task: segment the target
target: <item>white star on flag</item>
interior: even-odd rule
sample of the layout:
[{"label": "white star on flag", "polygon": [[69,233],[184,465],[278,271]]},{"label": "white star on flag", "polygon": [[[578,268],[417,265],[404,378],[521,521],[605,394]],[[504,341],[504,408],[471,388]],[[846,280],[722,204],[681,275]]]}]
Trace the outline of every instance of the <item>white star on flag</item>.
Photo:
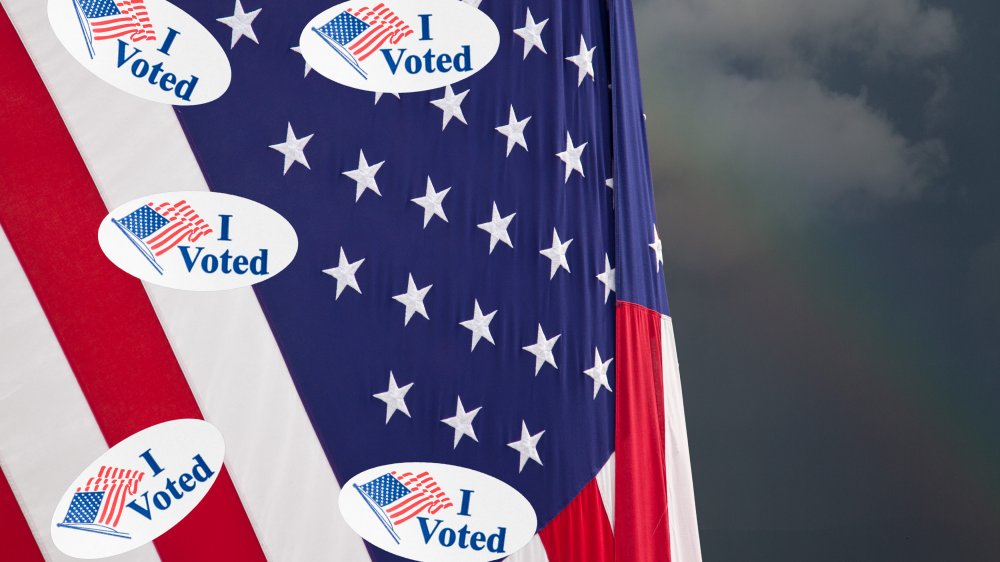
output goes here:
[{"label": "white star on flag", "polygon": [[409,274],[407,291],[406,293],[394,296],[392,298],[405,306],[405,313],[404,326],[406,326],[414,314],[417,313],[429,320],[429,318],[423,301],[429,291],[433,285],[429,285],[418,290],[411,274]]},{"label": "white star on flag", "polygon": [[607,372],[611,363],[614,358],[610,358],[606,361],[602,361],[599,351],[595,346],[594,362],[594,366],[582,372],[587,376],[593,379],[594,384],[593,393],[594,400],[602,387],[606,389],[610,392],[612,391],[608,381]]},{"label": "white star on flag", "polygon": [[369,165],[362,150],[360,150],[358,169],[342,172],[342,174],[348,177],[356,182],[356,203],[365,191],[370,189],[377,195],[381,196],[375,177],[381,167],[384,163],[384,161]]},{"label": "white star on flag", "polygon": [[592,60],[596,46],[588,49],[584,38],[581,34],[580,43],[580,50],[579,54],[568,57],[564,59],[578,66],[578,86],[581,85],[585,77],[589,75],[594,80],[594,70]]},{"label": "white star on flag", "polygon": [[529,432],[525,422],[522,420],[521,436],[519,440],[508,444],[508,446],[519,452],[519,473],[522,471],[526,463],[529,458],[540,465],[543,464],[538,453],[537,448],[538,442],[546,431],[543,430],[533,435]]},{"label": "white star on flag", "polygon": [[453,449],[456,448],[463,436],[468,436],[478,443],[478,439],[472,425],[474,419],[483,407],[478,407],[470,411],[466,412],[459,395],[457,403],[455,416],[440,420],[454,429],[454,434]]},{"label": "white star on flag", "polygon": [[290,122],[288,122],[285,142],[268,146],[284,155],[284,168],[283,175],[287,173],[292,165],[297,162],[309,169],[311,169],[304,153],[305,147],[314,135],[310,134],[301,138],[296,137]]},{"label": "white star on flag", "polygon": [[524,130],[531,118],[531,115],[522,120],[518,121],[512,104],[509,111],[509,119],[508,124],[496,127],[495,130],[507,138],[507,147],[506,154],[509,156],[514,146],[519,145],[527,151],[528,149],[524,134]]},{"label": "white star on flag", "polygon": [[[306,61],[303,55],[304,65],[304,72],[303,76],[306,77],[311,72],[312,68],[307,60]],[[300,55],[302,55],[300,46],[294,46],[290,50]]]},{"label": "white star on flag", "polygon": [[524,27],[513,30],[515,34],[524,40],[523,59],[525,59],[533,48],[537,48],[544,54],[548,54],[541,38],[541,34],[544,27],[549,20],[546,19],[540,22],[535,23],[529,7],[526,12],[526,19]]},{"label": "white star on flag", "polygon": [[373,397],[386,403],[386,424],[388,424],[390,419],[396,411],[400,411],[408,417],[411,417],[405,402],[405,396],[414,383],[410,383],[402,387],[398,387],[392,371],[390,371],[389,386],[386,391],[374,394]]},{"label": "white star on flag", "polygon": [[464,124],[468,124],[462,111],[461,104],[470,90],[466,90],[458,94],[454,93],[451,86],[449,84],[445,89],[444,97],[430,102],[433,105],[441,109],[443,113],[442,130],[444,130],[453,116]]},{"label": "white star on flag", "polygon": [[547,258],[551,261],[550,280],[554,278],[555,275],[560,268],[565,269],[569,274],[570,270],[566,255],[569,245],[573,242],[573,238],[563,242],[560,238],[555,227],[553,231],[552,245],[550,248],[541,250],[539,253]]},{"label": "white star on flag", "polygon": [[586,142],[578,146],[574,146],[570,133],[567,130],[566,137],[566,149],[562,152],[556,154],[565,164],[565,176],[564,183],[567,182],[573,171],[579,172],[581,176],[585,177],[581,161],[583,149],[589,144]]},{"label": "white star on flag", "polygon": [[655,257],[657,261],[657,272],[659,272],[664,261],[663,254],[662,243],[654,224],[653,231],[654,242],[648,245],[654,252]]},{"label": "white star on flag", "polygon": [[471,350],[474,350],[480,339],[484,339],[490,343],[495,345],[490,329],[490,324],[497,312],[496,310],[488,314],[484,315],[476,299],[474,302],[474,314],[472,319],[467,320],[460,322],[460,325],[468,329],[472,332],[472,337]]},{"label": "white star on flag", "polygon": [[397,99],[400,99],[400,94],[395,92],[375,92],[375,98],[374,105],[377,105],[382,97],[385,95],[389,95],[393,96]]},{"label": "white star on flag", "polygon": [[615,269],[610,266],[608,254],[604,254],[604,271],[596,276],[599,281],[605,285],[605,303],[607,303],[610,293],[616,291]]},{"label": "white star on flag", "polygon": [[539,323],[537,334],[537,342],[522,348],[535,356],[535,375],[537,376],[542,366],[547,363],[558,369],[554,357],[553,350],[556,343],[562,334],[558,334],[552,338],[546,338],[541,325]]},{"label": "white star on flag", "polygon": [[513,245],[507,230],[516,213],[513,213],[505,217],[501,217],[495,201],[494,200],[492,210],[492,216],[491,221],[477,225],[478,228],[490,233],[490,248],[489,253],[492,253],[498,241],[501,241],[513,249]]},{"label": "white star on flag", "polygon": [[450,187],[440,191],[435,191],[430,177],[428,175],[426,188],[426,192],[424,196],[411,199],[412,202],[420,206],[424,209],[424,221],[423,225],[425,229],[432,217],[437,216],[446,222],[448,221],[442,206],[445,197],[451,189]]},{"label": "white star on flag", "polygon": [[231,51],[240,39],[245,36],[254,42],[259,43],[252,26],[253,21],[262,10],[259,9],[246,13],[241,4],[240,0],[236,0],[233,15],[221,18],[217,18],[217,21],[223,23],[231,28]]},{"label": "white star on flag", "polygon": [[339,298],[346,287],[350,287],[360,294],[362,293],[356,278],[356,273],[366,259],[361,259],[355,262],[350,262],[348,259],[342,246],[339,253],[339,262],[337,267],[326,269],[322,272],[336,279],[337,285],[335,300]]}]

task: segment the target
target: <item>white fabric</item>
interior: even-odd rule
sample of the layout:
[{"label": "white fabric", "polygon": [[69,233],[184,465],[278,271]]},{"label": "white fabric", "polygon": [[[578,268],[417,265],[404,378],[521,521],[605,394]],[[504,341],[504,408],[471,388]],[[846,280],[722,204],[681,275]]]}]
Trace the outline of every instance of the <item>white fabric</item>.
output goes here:
[{"label": "white fabric", "polygon": [[615,455],[613,452],[607,462],[597,474],[596,479],[600,494],[603,503],[611,526],[612,532],[614,532],[615,486]]},{"label": "white fabric", "polygon": [[669,526],[672,562],[701,562],[701,553],[685,419],[678,361],[671,317],[661,316],[661,328],[665,418],[667,491]]},{"label": "white fabric", "polygon": [[[335,501],[340,489],[306,414],[252,288],[201,294],[146,285],[146,289],[205,418],[218,427],[226,439],[226,464],[267,557],[276,561],[335,559],[357,561],[370,560],[361,540],[343,521]],[[151,193],[181,190],[209,190],[171,107],[142,100],[117,90],[91,75],[59,45],[46,19],[46,3],[38,0],[2,0],[72,135],[109,209]],[[96,451],[70,470],[82,469],[103,451]],[[51,451],[47,440],[40,440],[39,456]],[[74,464],[65,453],[59,452],[60,463]],[[136,162],[142,165],[122,166],[121,162]],[[54,493],[61,494],[66,483]]]},{"label": "white fabric", "polygon": [[548,562],[548,558],[542,542],[539,536],[535,535],[527,545],[507,558],[505,562]]},{"label": "white fabric", "polygon": [[[10,484],[35,538],[47,560],[68,562],[74,560],[58,551],[50,539],[50,524],[59,500],[81,471],[108,449],[107,445],[41,307],[4,234],[0,233],[0,343],[0,465]],[[159,561],[153,545],[147,545],[117,558],[123,561]]]}]

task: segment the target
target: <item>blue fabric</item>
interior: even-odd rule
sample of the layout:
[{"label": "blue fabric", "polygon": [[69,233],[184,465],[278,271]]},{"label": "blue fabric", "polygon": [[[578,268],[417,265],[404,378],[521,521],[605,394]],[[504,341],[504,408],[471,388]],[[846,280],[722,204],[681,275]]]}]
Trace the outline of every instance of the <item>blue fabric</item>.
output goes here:
[{"label": "blue fabric", "polygon": [[[652,218],[651,194],[630,195],[649,188],[642,128],[635,125],[637,99],[617,104],[629,112],[626,123],[612,124],[609,12],[605,0],[531,2],[485,0],[480,7],[500,28],[500,49],[493,61],[474,76],[453,86],[455,93],[470,90],[461,106],[468,124],[453,119],[442,132],[442,112],[430,102],[443,97],[443,89],[374,100],[374,94],[344,87],[312,72],[303,80],[303,59],[288,49],[296,45],[303,25],[330,4],[306,0],[261,13],[253,25],[261,45],[242,43],[230,52],[234,80],[228,93],[211,104],[176,109],[212,189],[257,200],[284,215],[298,231],[300,252],[284,273],[254,287],[317,433],[340,482],[376,465],[415,460],[461,465],[506,481],[529,499],[543,527],[573,499],[607,461],[614,448],[614,394],[603,390],[594,398],[594,382],[582,372],[593,367],[595,346],[604,360],[614,356],[614,292],[606,303],[604,287],[597,279],[607,253],[613,266],[628,262],[621,295],[663,311],[667,310],[660,279],[639,280],[650,271]],[[283,176],[282,155],[267,147],[284,141],[289,121],[298,137],[314,134],[304,151],[312,169],[296,164]],[[382,196],[367,191],[355,203],[355,182],[342,174],[357,168],[360,149],[370,165],[385,161],[376,177]],[[356,274],[362,293],[347,289],[335,300],[336,281],[322,271],[337,266],[341,247],[350,262],[366,259]],[[404,307],[391,297],[404,293],[411,273],[418,288],[433,285],[424,301],[430,320],[416,314],[404,328]],[[458,396],[467,410],[483,407],[473,423],[478,443],[466,437],[453,448],[453,429],[440,421],[453,416]],[[512,32],[523,26],[528,5],[536,21],[549,20],[542,34],[548,55],[535,49],[523,59],[523,41]],[[490,235],[476,226],[490,220],[494,201],[502,216],[517,213],[509,229],[514,249],[500,243],[489,253]],[[386,424],[386,405],[372,396],[386,390],[391,369],[399,386],[414,384],[405,397],[411,417],[397,411]],[[496,346],[483,340],[470,352],[471,332],[458,324],[473,317],[474,300],[485,314],[499,310],[490,327]],[[216,24],[219,6],[185,0],[176,2],[228,45],[230,29]],[[437,191],[451,188],[443,203],[448,223],[435,216],[423,227],[424,210],[410,200],[424,195],[428,176]],[[529,151],[517,147],[506,157],[507,139],[494,129],[507,123],[511,104],[519,119],[532,116],[525,133]],[[546,431],[537,446],[543,465],[530,461],[518,472],[519,454],[507,444],[520,440],[522,419],[532,434]],[[539,323],[549,339],[561,333],[553,351],[558,370],[546,364],[535,376],[535,356],[521,348],[535,343]],[[567,254],[571,273],[560,269],[550,281],[550,261],[538,252],[552,245],[553,227],[563,241],[573,239]],[[585,143],[583,172],[564,180],[565,165],[555,154],[565,150],[568,131],[576,145]],[[579,53],[581,34],[594,51],[594,76],[578,86],[578,67],[564,59]],[[615,96],[638,96],[638,78],[616,81]],[[624,156],[616,160],[619,190],[611,191],[613,134]],[[615,242],[616,193],[619,241]],[[613,389],[615,365],[607,372]],[[396,559],[378,551],[378,560]]]},{"label": "blue fabric", "polygon": [[653,241],[653,226],[655,222],[655,206],[650,168],[631,0],[610,0],[613,53],[611,63],[615,74],[613,100],[614,122],[613,130],[614,146],[614,171],[616,187],[616,205],[621,218],[617,225],[617,240],[618,254],[630,258],[621,262],[617,272],[618,296],[620,300],[639,304],[664,314],[670,314],[661,266],[658,273],[656,254],[649,246]]}]

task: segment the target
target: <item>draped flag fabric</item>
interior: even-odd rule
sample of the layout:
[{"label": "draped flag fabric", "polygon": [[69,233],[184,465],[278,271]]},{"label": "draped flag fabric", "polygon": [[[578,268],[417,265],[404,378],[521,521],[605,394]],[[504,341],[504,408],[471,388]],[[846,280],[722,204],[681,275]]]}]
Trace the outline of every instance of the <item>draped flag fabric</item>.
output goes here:
[{"label": "draped flag fabric", "polygon": [[[120,560],[329,560],[386,562],[401,559],[365,543],[342,519],[336,500],[348,478],[374,467],[408,460],[464,466],[500,479],[525,496],[538,516],[538,535],[510,561],[697,562],[701,559],[681,389],[663,275],[662,245],[656,227],[630,0],[467,1],[489,16],[500,31],[500,48],[491,63],[464,81],[423,92],[374,94],[342,86],[313,72],[297,50],[305,22],[334,4],[313,0],[279,3],[179,0],[173,3],[201,23],[228,52],[233,78],[227,94],[205,105],[175,107],[150,102],[111,87],[83,68],[57,41],[40,0],[0,0],[0,126],[0,519],[2,560],[70,560],[53,545],[48,528],[61,493],[85,467],[115,443],[151,425],[176,418],[203,418],[218,427],[226,441],[225,468],[203,502],[175,528]],[[298,232],[298,254],[286,270],[255,286],[209,293],[175,290],[140,281],[117,268],[98,247],[97,228],[108,212],[130,201],[172,191],[215,191],[254,200],[283,215]],[[193,243],[212,232],[197,218],[148,214],[164,201],[151,199],[125,227],[141,246],[171,226]],[[381,509],[393,510],[405,488],[377,498],[373,480],[367,495]],[[443,502],[436,484],[405,487],[406,492]],[[348,30],[328,29],[337,44],[349,44]],[[94,509],[80,497],[80,519]]]}]

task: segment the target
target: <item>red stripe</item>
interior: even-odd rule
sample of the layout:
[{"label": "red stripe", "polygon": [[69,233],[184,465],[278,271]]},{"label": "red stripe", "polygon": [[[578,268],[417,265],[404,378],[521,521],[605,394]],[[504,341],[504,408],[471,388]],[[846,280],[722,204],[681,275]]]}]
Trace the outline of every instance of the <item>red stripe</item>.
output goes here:
[{"label": "red stripe", "polygon": [[43,557],[24,515],[2,470],[0,470],[0,529],[3,529],[3,538],[2,551],[5,559],[27,562],[44,562]]},{"label": "red stripe", "polygon": [[[571,503],[550,522],[539,533],[550,562],[615,562],[615,539],[595,480],[591,480]],[[616,559],[620,562],[633,562],[632,558],[623,557]]]},{"label": "red stripe", "polygon": [[619,302],[616,313],[616,423],[615,542],[617,559],[633,562],[670,562],[668,530],[664,436],[663,375],[661,353],[661,315],[657,312],[634,304]]},{"label": "red stripe", "polygon": [[179,221],[173,223],[169,225],[163,230],[156,234],[146,242],[148,246],[149,245],[157,244],[160,240],[171,233],[177,229],[184,227]]},{"label": "red stripe", "polygon": [[[96,230],[108,212],[52,100],[4,11],[0,17],[0,52],[5,54],[0,73],[0,129],[5,132],[0,143],[0,221],[49,320],[106,441],[112,445],[138,431],[164,421],[181,418],[203,418],[141,283],[114,266],[103,254],[97,242]],[[163,561],[218,560],[264,560],[263,552],[225,467],[218,471],[217,482],[198,507],[179,524],[154,542]]]}]

